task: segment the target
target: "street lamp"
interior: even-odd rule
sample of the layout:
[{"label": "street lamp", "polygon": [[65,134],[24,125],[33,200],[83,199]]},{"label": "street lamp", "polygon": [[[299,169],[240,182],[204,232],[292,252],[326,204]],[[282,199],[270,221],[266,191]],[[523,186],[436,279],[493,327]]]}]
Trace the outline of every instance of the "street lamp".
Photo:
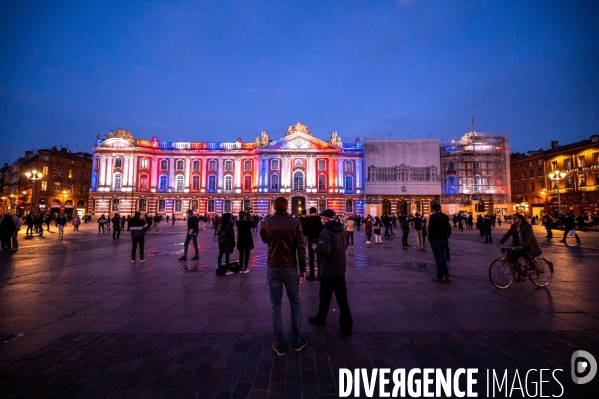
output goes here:
[{"label": "street lamp", "polygon": [[28,179],[32,181],[32,197],[31,201],[30,212],[33,213],[34,209],[35,192],[36,182],[38,180],[42,178],[43,174],[35,169],[31,171],[27,171],[25,174]]},{"label": "street lamp", "polygon": [[558,197],[558,212],[561,216],[562,211],[561,206],[560,193],[559,182],[565,178],[567,172],[556,170],[553,172],[549,173],[549,179],[557,183]]}]

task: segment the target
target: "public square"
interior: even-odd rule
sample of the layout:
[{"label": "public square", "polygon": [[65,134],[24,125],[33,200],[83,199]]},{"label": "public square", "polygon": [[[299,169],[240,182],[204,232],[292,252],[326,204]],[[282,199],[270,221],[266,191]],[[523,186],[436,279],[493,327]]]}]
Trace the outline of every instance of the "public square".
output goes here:
[{"label": "public square", "polygon": [[[251,397],[296,398],[338,397],[338,368],[479,368],[479,378],[484,379],[485,370],[564,369],[558,375],[565,397],[588,397],[599,388],[598,378],[585,385],[574,385],[570,377],[570,356],[577,349],[599,354],[599,269],[599,232],[580,232],[581,244],[569,237],[567,244],[559,242],[562,231],[555,230],[553,240],[546,240],[544,229],[534,226],[544,255],[555,263],[555,275],[547,288],[538,288],[529,282],[515,283],[507,290],[497,290],[488,280],[488,265],[501,253],[495,245],[508,226],[493,230],[494,245],[483,244],[477,230],[453,231],[450,242],[452,283],[430,282],[435,274],[433,252],[402,248],[399,236],[383,240],[382,246],[366,245],[363,232],[356,232],[356,247],[348,249],[348,294],[355,325],[351,338],[338,332],[337,311],[330,311],[325,328],[308,325],[307,318],[315,313],[318,305],[318,282],[307,282],[301,286],[302,328],[310,343],[299,355],[290,348],[281,359],[270,349],[273,340],[269,292],[266,279],[266,247],[255,233],[249,274],[216,277],[217,243],[211,229],[199,232],[200,261],[180,261],[186,225],[180,220],[173,227],[162,222],[163,232],[146,234],[146,263],[130,263],[131,238],[126,230],[116,242],[109,233],[97,234],[97,223],[83,224],[77,233],[68,225],[63,240],[59,239],[54,226],[42,236],[26,237],[22,228],[17,252],[0,254],[0,331],[4,343],[0,345],[0,397]],[[289,305],[284,297],[283,314],[286,331],[290,331]],[[558,394],[560,389],[550,377],[544,394]],[[481,382],[478,397],[486,396]],[[412,231],[409,243],[416,242]]]}]

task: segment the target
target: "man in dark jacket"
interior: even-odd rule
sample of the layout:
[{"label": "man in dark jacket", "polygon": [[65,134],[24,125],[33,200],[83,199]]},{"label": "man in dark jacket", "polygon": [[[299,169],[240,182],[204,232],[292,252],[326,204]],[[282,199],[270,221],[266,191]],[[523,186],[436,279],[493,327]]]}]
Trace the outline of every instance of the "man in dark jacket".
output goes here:
[{"label": "man in dark jacket", "polygon": [[340,312],[339,317],[340,328],[341,332],[347,335],[351,335],[351,330],[353,322],[347,296],[347,291],[345,278],[346,266],[346,258],[347,240],[345,231],[342,224],[335,221],[335,211],[328,209],[319,214],[324,222],[324,228],[321,233],[317,243],[311,245],[318,255],[319,275],[320,282],[319,299],[319,306],[317,315],[308,318],[309,323],[321,326],[326,326],[326,319],[330,306],[332,294],[335,293]]},{"label": "man in dark jacket", "polygon": [[448,240],[451,234],[452,228],[448,216],[442,213],[440,204],[436,203],[431,206],[434,213],[430,216],[428,230],[428,238],[436,261],[437,271],[437,276],[431,279],[432,281],[437,282],[451,281],[449,274],[445,255],[448,244]]},{"label": "man in dark jacket", "polygon": [[113,218],[112,217],[113,233],[113,240],[118,240],[120,239],[121,225],[121,219],[118,213],[117,212]]},{"label": "man in dark jacket", "polygon": [[318,239],[323,228],[322,222],[319,216],[315,207],[309,209],[311,215],[306,219],[304,229],[304,234],[307,235],[308,239],[309,266],[310,270],[308,275],[307,280],[311,281],[315,281],[315,275],[314,271],[315,267],[315,253],[312,244],[317,242]]},{"label": "man in dark jacket", "polygon": [[485,239],[484,243],[492,243],[492,234],[491,236],[493,222],[490,216],[488,215],[484,217],[483,224],[483,231],[485,235]]},{"label": "man in dark jacket", "polygon": [[187,260],[188,246],[191,240],[193,243],[193,247],[195,251],[195,255],[190,260],[195,260],[199,259],[198,246],[197,241],[197,237],[199,230],[199,222],[198,217],[194,215],[192,210],[187,210],[187,231],[186,238],[184,244],[184,253],[182,257],[178,258],[180,260]]},{"label": "man in dark jacket", "polygon": [[[288,210],[288,201],[283,197],[278,197],[274,203],[275,214],[263,221],[261,226],[260,235],[263,242],[268,244],[267,272],[272,310],[273,325],[275,338],[272,347],[278,356],[285,356],[287,343],[282,321],[281,308],[283,285],[285,286],[291,309],[293,345],[295,351],[299,353],[307,344],[307,338],[301,334],[301,305],[299,295],[299,284],[304,282],[306,274],[306,255],[302,230],[299,220],[289,215]],[[299,274],[296,268],[299,260]]]},{"label": "man in dark jacket", "polygon": [[[564,222],[564,232],[563,239],[559,242],[561,242],[565,243],[570,231],[575,229],[575,220],[573,214],[569,214],[565,217]],[[577,243],[581,242],[576,232],[574,236],[575,236]]]},{"label": "man in dark jacket", "polygon": [[140,264],[146,261],[144,258],[144,254],[145,234],[147,226],[146,222],[141,218],[141,212],[135,212],[134,216],[129,223],[129,227],[131,232],[132,240],[132,254],[131,252],[132,259],[131,263],[135,263],[137,247],[139,244],[140,252]]}]

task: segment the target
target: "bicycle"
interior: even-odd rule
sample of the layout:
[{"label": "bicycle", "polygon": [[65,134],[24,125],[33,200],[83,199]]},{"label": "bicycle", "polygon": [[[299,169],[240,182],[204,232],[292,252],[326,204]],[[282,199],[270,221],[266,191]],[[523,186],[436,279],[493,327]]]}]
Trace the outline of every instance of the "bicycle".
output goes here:
[{"label": "bicycle", "polygon": [[160,233],[162,230],[162,228],[160,224],[161,223],[155,222],[148,228],[148,231],[156,233]]},{"label": "bicycle", "polygon": [[503,253],[507,253],[505,257],[499,257],[492,262],[489,268],[489,277],[491,282],[496,288],[503,289],[507,289],[513,283],[517,270],[522,278],[529,277],[533,284],[540,287],[547,286],[551,281],[554,271],[553,263],[545,257],[540,257],[534,258],[523,266],[512,254],[516,247],[500,247]]}]

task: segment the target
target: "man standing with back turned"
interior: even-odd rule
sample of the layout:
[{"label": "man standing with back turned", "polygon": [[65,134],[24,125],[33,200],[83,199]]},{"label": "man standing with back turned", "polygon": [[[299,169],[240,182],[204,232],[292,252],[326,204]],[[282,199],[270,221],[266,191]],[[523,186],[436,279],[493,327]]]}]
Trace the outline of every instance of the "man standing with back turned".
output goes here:
[{"label": "man standing with back turned", "polygon": [[[304,282],[306,275],[306,254],[302,229],[299,220],[289,215],[288,210],[288,201],[282,197],[278,197],[274,203],[274,215],[264,220],[260,232],[261,240],[268,244],[267,273],[272,309],[273,324],[275,337],[272,347],[279,357],[286,354],[287,342],[283,327],[281,308],[283,285],[285,286],[291,309],[293,343],[294,351],[299,352],[307,345],[307,339],[301,333],[301,307],[299,295],[299,284]],[[298,259],[300,269],[298,275],[297,266]]]}]

